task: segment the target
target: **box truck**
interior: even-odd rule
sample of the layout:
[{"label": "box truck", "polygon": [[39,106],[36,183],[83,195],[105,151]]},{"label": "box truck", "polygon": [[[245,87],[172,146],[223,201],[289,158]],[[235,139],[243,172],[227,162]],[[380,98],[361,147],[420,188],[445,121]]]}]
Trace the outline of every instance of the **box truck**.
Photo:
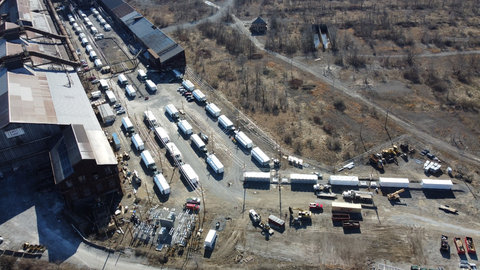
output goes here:
[{"label": "box truck", "polygon": [[110,25],[109,24],[105,24],[104,26],[104,30],[107,31],[111,31],[112,29]]},{"label": "box truck", "polygon": [[210,103],[206,105],[206,111],[210,113],[211,115],[215,117],[219,117],[221,111],[214,103]]},{"label": "box truck", "polygon": [[121,144],[118,136],[117,133],[112,133],[112,139],[114,146],[115,151],[117,151],[121,148]]},{"label": "box truck", "polygon": [[179,111],[177,110],[173,104],[169,104],[165,106],[165,109],[167,113],[171,118],[176,120],[177,119],[180,117]]},{"label": "box truck", "polygon": [[91,29],[91,33],[94,35],[98,33],[98,31],[96,27],[92,26]]},{"label": "box truck", "polygon": [[253,158],[262,166],[269,166],[270,162],[270,158],[258,147],[254,147],[256,148],[253,148],[251,153]]},{"label": "box truck", "polygon": [[114,91],[108,90],[105,92],[107,97],[109,101],[109,102],[114,103],[116,102],[116,98],[113,92]]},{"label": "box truck", "polygon": [[208,233],[206,239],[205,237],[204,248],[207,249],[213,249],[216,239],[217,235],[216,234],[216,230],[211,229]]},{"label": "box truck", "polygon": [[155,83],[152,82],[154,81],[148,80],[145,81],[148,89],[153,92],[157,91],[157,87]]},{"label": "box truck", "polygon": [[95,51],[91,51],[89,54],[89,55],[91,59],[92,60],[93,60],[97,59],[97,55]]},{"label": "box truck", "polygon": [[249,138],[241,131],[235,135],[235,140],[239,142],[243,147],[247,149],[252,148],[253,144],[253,143],[250,138]]},{"label": "box truck", "polygon": [[118,80],[119,84],[123,85],[127,85],[128,83],[128,81],[125,75],[124,74],[120,74],[119,76],[118,74]]},{"label": "box truck", "polygon": [[189,91],[193,91],[194,89],[194,87],[193,83],[192,83],[188,80],[184,80],[182,83],[182,85],[185,89]]},{"label": "box truck", "polygon": [[182,159],[182,155],[178,148],[177,147],[173,142],[168,142],[166,145],[166,147],[168,151],[168,153],[171,157],[180,162]]},{"label": "box truck", "polygon": [[93,47],[91,45],[87,45],[85,48],[87,53],[91,53],[89,52],[93,51]]},{"label": "box truck", "polygon": [[208,152],[205,144],[197,134],[192,134],[191,137],[192,142],[196,145],[198,149],[204,153]]},{"label": "box truck", "polygon": [[149,123],[150,126],[156,126],[157,121],[152,111],[146,110],[148,111],[144,111],[144,120]]},{"label": "box truck", "polygon": [[157,169],[155,162],[153,158],[148,150],[146,150],[141,153],[141,158],[147,168],[154,171]]},{"label": "box truck", "polygon": [[141,139],[139,134],[136,134],[132,136],[132,141],[136,149],[136,150],[140,151],[144,150],[144,144],[142,139]]},{"label": "box truck", "polygon": [[94,66],[97,68],[99,68],[103,66],[103,64],[100,59],[95,59],[94,62]]},{"label": "box truck", "polygon": [[185,164],[181,166],[181,170],[182,170],[186,179],[187,180],[193,185],[199,184],[198,183],[198,176],[193,169],[189,164]]},{"label": "box truck", "polygon": [[91,93],[91,98],[93,99],[97,99],[101,97],[101,91],[95,91]]},{"label": "box truck", "polygon": [[155,130],[155,134],[159,140],[160,140],[165,144],[167,144],[169,141],[170,140],[168,135],[166,131],[161,127],[156,127]]},{"label": "box truck", "polygon": [[134,127],[131,121],[128,117],[124,117],[122,120],[122,125],[126,132],[129,133],[133,133],[134,131]]},{"label": "box truck", "polygon": [[99,86],[100,86],[99,88],[103,90],[108,90],[109,88],[109,86],[106,80],[104,79],[100,79],[99,82]]},{"label": "box truck", "polygon": [[234,125],[233,124],[225,115],[222,115],[218,117],[219,123],[223,129],[224,128],[227,131],[234,131],[235,129]]},{"label": "box truck", "polygon": [[133,86],[129,85],[128,84],[125,88],[126,92],[130,98],[131,96],[132,98],[136,96],[136,91]]},{"label": "box truck", "polygon": [[179,121],[177,125],[178,125],[179,129],[186,135],[189,135],[193,133],[193,130],[191,125],[185,120],[180,120],[182,121]]},{"label": "box truck", "polygon": [[194,98],[199,102],[206,102],[206,97],[201,91],[197,89],[198,90],[194,90],[193,93],[192,92]]},{"label": "box truck", "polygon": [[146,80],[147,78],[147,76],[144,70],[140,69],[137,71],[137,74],[140,80]]},{"label": "box truck", "polygon": [[156,174],[154,177],[154,182],[157,187],[162,195],[165,195],[170,194],[170,187],[164,176],[161,174]]},{"label": "box truck", "polygon": [[212,154],[207,157],[207,164],[218,174],[220,174],[224,172],[224,167],[223,165],[214,154]]}]

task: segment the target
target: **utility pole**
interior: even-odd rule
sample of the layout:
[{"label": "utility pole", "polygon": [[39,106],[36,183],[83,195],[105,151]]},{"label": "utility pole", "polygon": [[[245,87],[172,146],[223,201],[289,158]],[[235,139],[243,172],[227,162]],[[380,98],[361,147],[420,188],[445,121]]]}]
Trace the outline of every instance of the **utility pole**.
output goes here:
[{"label": "utility pole", "polygon": [[147,199],[150,207],[151,209],[151,203],[148,190],[147,184],[145,182],[145,187],[147,195]]}]

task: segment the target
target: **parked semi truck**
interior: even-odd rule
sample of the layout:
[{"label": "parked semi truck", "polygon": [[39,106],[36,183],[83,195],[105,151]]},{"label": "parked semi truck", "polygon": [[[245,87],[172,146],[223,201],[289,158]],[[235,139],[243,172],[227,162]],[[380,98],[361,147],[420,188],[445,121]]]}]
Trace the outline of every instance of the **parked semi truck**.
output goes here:
[{"label": "parked semi truck", "polygon": [[155,130],[155,134],[159,140],[160,140],[165,144],[167,144],[170,140],[168,133],[161,127],[156,127]]},{"label": "parked semi truck", "polygon": [[154,177],[154,182],[157,187],[162,195],[166,195],[170,194],[170,187],[164,176],[161,174],[156,174]]},{"label": "parked semi truck", "polygon": [[171,156],[176,160],[179,162],[182,160],[182,155],[180,151],[177,147],[173,142],[168,142],[166,145],[166,147],[170,156]]},{"label": "parked semi truck", "polygon": [[219,123],[224,130],[225,128],[225,131],[235,131],[235,128],[233,124],[225,115],[222,115],[218,117],[218,119]]},{"label": "parked semi truck", "polygon": [[136,91],[133,86],[129,85],[126,85],[125,89],[127,94],[128,94],[129,97],[134,98],[136,95]]},{"label": "parked semi truck", "polygon": [[254,147],[256,148],[253,148],[251,153],[253,158],[262,166],[269,166],[270,162],[270,158],[258,147]]},{"label": "parked semi truck", "polygon": [[144,70],[140,69],[137,71],[137,74],[139,78],[139,79],[143,81],[147,79],[147,76]]},{"label": "parked semi truck", "polygon": [[128,81],[125,75],[124,74],[120,74],[119,76],[118,74],[118,81],[120,85],[127,85],[128,83]]},{"label": "parked semi truck", "polygon": [[157,121],[152,111],[146,110],[148,111],[144,111],[144,120],[151,126],[156,126],[157,122]]},{"label": "parked semi truck", "polygon": [[150,80],[146,80],[145,82],[147,86],[148,89],[153,92],[157,91],[157,87],[155,83],[152,83],[154,82]]},{"label": "parked semi truck", "polygon": [[194,89],[194,87],[193,83],[192,83],[188,80],[184,80],[182,83],[182,85],[185,89],[189,91],[193,91]]},{"label": "parked semi truck", "polygon": [[371,201],[373,198],[373,193],[369,192],[364,192],[353,190],[347,190],[349,191],[344,191],[342,194],[343,198],[356,200]]},{"label": "parked semi truck", "polygon": [[184,176],[188,182],[189,181],[192,185],[197,185],[199,180],[198,176],[193,169],[190,164],[185,164],[181,166],[181,170],[184,172]]},{"label": "parked semi truck", "polygon": [[252,140],[241,131],[235,135],[235,140],[239,142],[245,149],[249,149],[252,148],[253,144]]}]

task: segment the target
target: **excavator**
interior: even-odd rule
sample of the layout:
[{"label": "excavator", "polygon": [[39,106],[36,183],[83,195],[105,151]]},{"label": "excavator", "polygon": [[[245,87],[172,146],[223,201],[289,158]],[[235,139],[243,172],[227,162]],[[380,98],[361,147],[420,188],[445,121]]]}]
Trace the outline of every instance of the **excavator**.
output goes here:
[{"label": "excavator", "polygon": [[298,208],[293,208],[289,207],[290,216],[291,214],[293,217],[293,210],[298,210],[298,218],[301,219],[310,219],[311,217],[311,211],[306,211],[302,209]]},{"label": "excavator", "polygon": [[382,163],[381,155],[372,153],[370,156],[370,164],[375,167],[376,167],[380,170],[382,170],[384,169],[383,162]]},{"label": "excavator", "polygon": [[405,191],[405,189],[401,189],[393,193],[387,194],[388,201],[389,200],[396,200],[400,198],[400,195],[399,194]]}]

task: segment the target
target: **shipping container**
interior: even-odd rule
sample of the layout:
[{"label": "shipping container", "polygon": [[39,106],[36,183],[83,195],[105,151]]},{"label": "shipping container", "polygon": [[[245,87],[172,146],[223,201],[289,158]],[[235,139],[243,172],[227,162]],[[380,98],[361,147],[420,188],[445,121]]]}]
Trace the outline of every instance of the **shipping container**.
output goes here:
[{"label": "shipping container", "polygon": [[224,172],[224,167],[222,163],[219,160],[214,154],[212,154],[207,157],[207,164],[218,174],[220,174]]},{"label": "shipping container", "polygon": [[252,140],[247,136],[246,135],[246,134],[241,131],[235,135],[235,140],[239,142],[243,147],[247,149],[252,148],[253,144]]},{"label": "shipping container", "polygon": [[393,178],[379,177],[379,183],[380,187],[387,187],[404,188],[408,188],[409,186],[409,180],[405,178]]},{"label": "shipping container", "polygon": [[141,153],[141,158],[147,168],[151,170],[156,170],[157,168],[155,162],[153,158],[148,150],[146,150]]},{"label": "shipping container", "polygon": [[126,132],[130,133],[134,132],[134,127],[131,121],[128,117],[124,117],[122,120],[122,125],[124,128]]},{"label": "shipping container", "polygon": [[332,202],[332,212],[344,212],[357,213],[361,213],[362,208],[361,204],[357,204],[341,202]]},{"label": "shipping container", "polygon": [[235,128],[233,124],[225,115],[222,115],[218,117],[218,119],[220,124],[224,129],[228,131],[233,130],[235,130]]},{"label": "shipping container", "polygon": [[140,151],[144,150],[144,143],[142,139],[141,139],[139,134],[136,134],[132,136],[132,139],[131,139],[136,149],[136,150]]},{"label": "shipping container", "polygon": [[116,152],[117,151],[121,148],[121,144],[118,136],[117,133],[112,133],[112,139],[114,144],[114,148]]},{"label": "shipping container", "polygon": [[270,158],[258,147],[254,148],[253,148],[251,153],[253,158],[262,166],[269,166],[270,162]]},{"label": "shipping container", "polygon": [[421,184],[422,188],[427,189],[440,189],[451,190],[453,186],[453,184],[451,180],[446,180],[428,179],[422,179]]},{"label": "shipping container", "polygon": [[359,180],[357,176],[351,176],[335,175],[331,175],[329,178],[329,184],[334,185],[343,185],[354,186],[358,186],[359,182]]},{"label": "shipping container", "polygon": [[179,129],[186,135],[189,135],[193,133],[193,130],[191,125],[185,120],[180,120],[182,121],[179,121],[177,125],[178,125]]},{"label": "shipping container", "polygon": [[199,180],[198,176],[193,169],[190,164],[185,164],[181,166],[181,171],[182,171],[185,178],[193,185],[197,185]]},{"label": "shipping container", "polygon": [[191,91],[195,90],[194,89],[194,84],[192,83],[188,80],[184,80],[182,83],[182,84],[186,90]]},{"label": "shipping container", "polygon": [[211,103],[210,103],[206,105],[206,111],[209,112],[212,116],[217,117],[219,116],[221,111],[215,104]]},{"label": "shipping container", "polygon": [[192,92],[194,98],[199,102],[206,102],[206,98],[205,94],[203,94],[200,90],[196,89],[198,90],[194,90],[193,93]]},{"label": "shipping container", "polygon": [[170,187],[164,176],[161,174],[156,174],[154,177],[154,182],[157,187],[162,195],[165,195],[170,194]]},{"label": "shipping container", "polygon": [[255,182],[270,182],[270,177],[271,177],[269,172],[245,172],[244,175],[244,181]]},{"label": "shipping container", "polygon": [[314,174],[290,174],[290,180],[292,184],[296,183],[301,184],[317,184],[318,180],[318,176]]},{"label": "shipping container", "polygon": [[170,139],[167,132],[161,127],[156,127],[155,130],[155,134],[159,140],[160,140],[165,144],[167,144],[170,140]]},{"label": "shipping container", "polygon": [[216,239],[217,236],[216,231],[211,229],[208,233],[206,239],[205,237],[204,248],[207,249],[213,249]]}]

